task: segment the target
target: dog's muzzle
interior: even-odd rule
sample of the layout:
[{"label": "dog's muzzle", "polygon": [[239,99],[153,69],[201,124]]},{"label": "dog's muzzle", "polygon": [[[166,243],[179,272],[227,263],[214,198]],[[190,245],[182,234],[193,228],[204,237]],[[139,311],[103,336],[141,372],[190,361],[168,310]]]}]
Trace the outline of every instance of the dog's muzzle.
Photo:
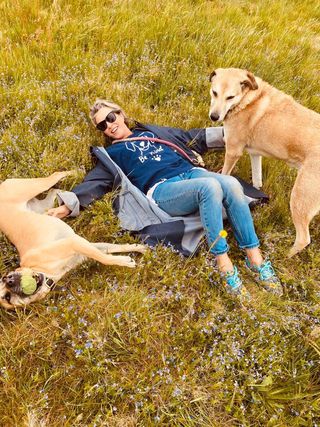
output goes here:
[{"label": "dog's muzzle", "polygon": [[210,119],[214,122],[218,121],[219,119],[219,114],[215,113],[211,113],[210,115]]},{"label": "dog's muzzle", "polygon": [[12,272],[3,277],[2,278],[2,282],[6,288],[11,294],[15,294],[21,298],[31,297],[31,296],[36,294],[44,284],[50,291],[54,288],[55,284],[53,280],[47,277],[42,273],[35,273],[29,278],[34,279],[35,283],[34,289],[27,291],[25,286],[23,286],[23,276],[18,272]]},{"label": "dog's muzzle", "polygon": [[[2,281],[5,285],[8,290],[23,298],[24,297],[32,295],[36,293],[39,288],[42,285],[44,278],[42,273],[36,274],[27,277],[18,272],[12,272],[2,278]],[[31,290],[27,291],[24,285],[24,279],[29,279],[29,281],[34,282],[34,286]]]}]

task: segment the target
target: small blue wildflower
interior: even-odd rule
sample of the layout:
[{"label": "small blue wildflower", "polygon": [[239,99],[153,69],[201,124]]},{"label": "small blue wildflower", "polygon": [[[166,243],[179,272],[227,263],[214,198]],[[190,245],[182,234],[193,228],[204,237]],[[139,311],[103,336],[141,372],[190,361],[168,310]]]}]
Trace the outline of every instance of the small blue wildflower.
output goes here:
[{"label": "small blue wildflower", "polygon": [[114,318],[118,319],[119,318],[122,316],[123,312],[122,311],[117,313],[114,315]]},{"label": "small blue wildflower", "polygon": [[182,395],[182,393],[181,389],[180,389],[177,387],[176,386],[172,394],[173,397],[177,397]]}]

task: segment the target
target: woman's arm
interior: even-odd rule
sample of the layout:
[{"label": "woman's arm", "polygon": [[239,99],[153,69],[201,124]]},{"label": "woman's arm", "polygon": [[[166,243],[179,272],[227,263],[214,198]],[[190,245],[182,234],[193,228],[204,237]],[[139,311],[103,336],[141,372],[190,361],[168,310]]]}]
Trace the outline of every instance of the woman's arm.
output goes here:
[{"label": "woman's arm", "polygon": [[113,190],[114,177],[106,167],[98,160],[96,165],[85,177],[83,181],[71,191],[77,196],[81,207],[86,207],[95,200],[99,199],[109,192]]},{"label": "woman's arm", "polygon": [[113,187],[114,177],[104,166],[98,159],[96,166],[85,176],[84,180],[71,191],[60,191],[57,195],[60,206],[56,208],[49,209],[47,212],[48,215],[57,217],[61,219],[67,216],[78,216],[81,207],[85,208],[94,201],[104,196],[106,193],[111,191]]},{"label": "woman's arm", "polygon": [[138,126],[146,130],[153,132],[158,138],[185,145],[191,149],[202,155],[208,151],[208,149],[219,150],[224,150],[225,146],[223,136],[223,127],[217,127],[201,128],[191,129],[187,131],[180,128],[150,125],[150,124],[145,125],[138,122]]}]

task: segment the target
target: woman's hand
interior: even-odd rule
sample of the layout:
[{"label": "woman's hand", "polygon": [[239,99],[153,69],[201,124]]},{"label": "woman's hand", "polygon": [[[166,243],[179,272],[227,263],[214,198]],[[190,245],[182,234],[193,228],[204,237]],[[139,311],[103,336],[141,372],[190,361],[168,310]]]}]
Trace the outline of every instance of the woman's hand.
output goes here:
[{"label": "woman's hand", "polygon": [[65,205],[61,205],[61,206],[54,208],[49,209],[46,213],[47,215],[56,217],[60,219],[61,219],[67,216],[71,213],[71,210]]}]

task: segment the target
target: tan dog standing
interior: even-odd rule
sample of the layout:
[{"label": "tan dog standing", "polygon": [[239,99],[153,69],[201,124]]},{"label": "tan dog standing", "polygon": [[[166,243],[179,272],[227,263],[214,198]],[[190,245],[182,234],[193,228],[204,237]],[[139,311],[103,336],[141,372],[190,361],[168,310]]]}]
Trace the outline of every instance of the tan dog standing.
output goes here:
[{"label": "tan dog standing", "polygon": [[120,245],[105,243],[91,243],[76,234],[69,225],[55,217],[42,214],[51,202],[55,194],[55,189],[43,200],[32,199],[37,195],[47,190],[72,172],[57,172],[48,177],[32,179],[9,179],[0,184],[0,230],[5,233],[10,240],[16,247],[20,256],[20,267],[4,276],[0,281],[0,305],[8,309],[25,305],[44,298],[58,280],[71,269],[85,260],[91,258],[106,265],[116,265],[130,267],[135,267],[135,261],[128,256],[114,256],[109,254],[117,252],[128,252],[132,251],[143,252],[147,249],[143,245],[129,244]]},{"label": "tan dog standing", "polygon": [[249,152],[251,158],[253,185],[259,188],[262,184],[261,163],[261,155],[284,160],[289,164],[298,168],[298,174],[291,195],[290,205],[292,217],[296,230],[296,237],[295,242],[289,253],[291,257],[310,243],[309,224],[312,219],[320,210],[320,115],[296,102],[292,97],[278,90],[246,70],[230,68],[228,69],[217,69],[211,73],[210,79],[211,83],[211,103],[209,115],[212,121],[224,121],[226,151],[222,173],[229,175],[245,149]]}]

